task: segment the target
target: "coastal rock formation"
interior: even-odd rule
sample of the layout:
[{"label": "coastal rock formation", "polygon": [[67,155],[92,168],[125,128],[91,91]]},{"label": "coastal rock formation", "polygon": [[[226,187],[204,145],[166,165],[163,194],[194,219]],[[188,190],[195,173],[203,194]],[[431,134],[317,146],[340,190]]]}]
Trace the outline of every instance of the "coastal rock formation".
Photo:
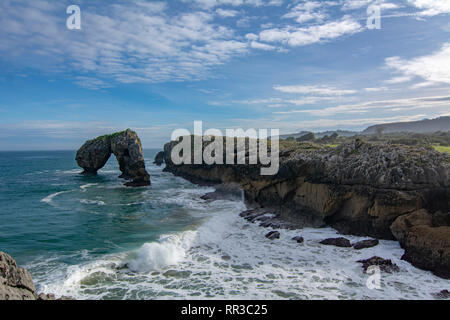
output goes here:
[{"label": "coastal rock formation", "polygon": [[405,255],[401,258],[420,268],[433,271],[433,273],[446,279],[450,279],[450,225],[433,224],[433,216],[425,210],[420,210],[400,217],[390,226],[393,233],[399,241],[401,245],[405,250]]},{"label": "coastal rock formation", "polygon": [[141,141],[134,131],[128,130],[110,135],[99,137],[95,139],[87,141],[78,151],[76,156],[76,160],[79,166],[84,169],[84,174],[96,174],[98,170],[104,166],[112,154],[114,154],[119,164],[122,175],[119,177],[130,181],[124,185],[136,187],[150,185],[150,176],[146,170]]},{"label": "coastal rock formation", "polygon": [[37,294],[32,278],[27,270],[19,267],[14,259],[4,252],[0,252],[0,301],[4,300],[73,300],[72,298],[64,297],[64,296],[59,299],[56,299],[53,294]]},{"label": "coastal rock formation", "polygon": [[158,165],[156,166],[161,166],[164,162],[164,158],[165,156],[164,151],[161,151],[160,153],[159,151],[155,157],[154,164]]},{"label": "coastal rock formation", "polygon": [[107,162],[111,155],[111,140],[110,136],[104,136],[96,139],[87,141],[78,151],[76,156],[76,160],[79,166],[84,169],[84,174],[90,174],[95,175],[99,169],[101,169]]},{"label": "coastal rock formation", "polygon": [[[432,213],[435,221],[445,221],[449,217],[435,212],[449,212],[450,186],[450,156],[425,147],[388,144],[367,143],[360,140],[355,141],[332,148],[312,143],[280,142],[280,168],[278,174],[271,176],[260,176],[260,165],[206,164],[190,164],[175,165],[171,160],[171,151],[178,142],[173,141],[165,145],[165,153],[166,171],[185,178],[195,183],[207,184],[238,183],[244,191],[246,203],[251,207],[258,207],[262,209],[249,214],[246,219],[254,221],[262,216],[262,211],[275,213],[276,219],[294,222],[297,227],[320,227],[328,225],[333,227],[341,233],[391,240],[397,239],[399,233],[391,231],[391,225],[400,217],[422,209]],[[449,239],[445,228],[434,227],[419,228],[413,232],[429,245],[438,246],[444,244],[442,238]],[[281,228],[281,222],[278,226],[272,221],[261,222],[263,226],[271,225],[275,228]],[[409,235],[403,245],[410,247],[413,242],[413,235]],[[415,265],[423,268],[423,264],[418,263],[417,259],[406,258]],[[420,253],[426,248],[416,245]],[[432,264],[429,268],[436,268],[437,264]]]},{"label": "coastal rock formation", "polygon": [[0,252],[0,300],[36,300],[35,287],[31,277],[27,270],[18,267],[17,264],[13,258],[5,253]]}]

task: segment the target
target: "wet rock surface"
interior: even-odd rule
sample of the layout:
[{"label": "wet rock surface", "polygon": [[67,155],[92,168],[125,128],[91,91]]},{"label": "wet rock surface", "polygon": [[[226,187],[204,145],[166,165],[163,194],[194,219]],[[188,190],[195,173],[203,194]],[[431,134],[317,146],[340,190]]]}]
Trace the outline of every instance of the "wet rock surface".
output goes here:
[{"label": "wet rock surface", "polygon": [[298,236],[293,238],[292,239],[292,240],[298,242],[296,243],[300,244],[304,243],[304,238],[300,236]]},{"label": "wet rock surface", "polygon": [[389,273],[398,272],[400,271],[399,267],[395,264],[389,259],[385,259],[376,256],[369,259],[356,261],[359,263],[362,263],[364,272],[367,272],[368,268],[372,266],[377,266],[381,269],[379,270]]},{"label": "wet rock surface", "polygon": [[352,246],[349,240],[341,237],[342,238],[332,238],[326,239],[320,242],[320,244],[326,245],[330,245],[340,247],[350,247]]},{"label": "wet rock surface", "polygon": [[[450,280],[450,226],[447,225],[433,224],[433,216],[425,210],[419,210],[400,217],[393,223],[391,228],[392,232],[399,241],[401,245],[406,251],[402,258],[403,259],[422,269],[433,271],[434,274]],[[441,222],[446,223],[445,218]]]},{"label": "wet rock surface", "polygon": [[353,243],[353,248],[357,250],[363,250],[361,249],[371,248],[376,246],[379,244],[379,240],[375,239],[371,239],[373,240],[366,240],[360,241],[354,244]]},{"label": "wet rock surface", "polygon": [[119,177],[131,181],[124,184],[127,186],[136,187],[146,186],[150,185],[150,176],[146,170],[141,141],[135,132],[130,129],[110,135],[99,137],[95,139],[87,141],[78,151],[76,156],[76,160],[79,166],[84,169],[84,174],[90,174],[95,175],[106,163],[112,154],[114,154],[119,164],[122,175]]},{"label": "wet rock surface", "polygon": [[272,231],[265,235],[267,236],[264,236],[270,240],[273,240],[280,239],[280,232],[276,231]]}]

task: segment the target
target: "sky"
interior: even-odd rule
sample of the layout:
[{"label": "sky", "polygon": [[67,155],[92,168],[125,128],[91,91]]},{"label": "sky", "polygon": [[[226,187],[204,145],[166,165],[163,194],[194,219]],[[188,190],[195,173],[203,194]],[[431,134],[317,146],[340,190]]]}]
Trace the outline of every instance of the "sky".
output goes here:
[{"label": "sky", "polygon": [[[418,120],[450,115],[450,0],[335,0],[323,1],[251,0],[171,0],[167,1],[75,0],[0,0],[0,150],[75,150],[87,139],[128,128],[134,129],[141,138],[144,148],[160,148],[170,140],[173,130],[183,128],[193,131],[193,121],[203,121],[203,128],[279,129],[282,134],[304,131],[361,130],[378,123]],[[72,4],[80,7],[81,29],[69,29],[67,8]],[[373,5],[379,6],[381,14],[379,29],[367,28],[368,8]]]}]

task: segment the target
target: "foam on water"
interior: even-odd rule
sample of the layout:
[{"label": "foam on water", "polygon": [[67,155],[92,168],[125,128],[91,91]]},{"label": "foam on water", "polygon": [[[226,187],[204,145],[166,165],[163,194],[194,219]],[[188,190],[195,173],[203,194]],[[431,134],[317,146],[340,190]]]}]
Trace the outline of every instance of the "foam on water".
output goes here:
[{"label": "foam on water", "polygon": [[40,201],[46,203],[50,204],[54,201],[52,200],[59,195],[69,192],[71,191],[63,191],[59,192],[53,193],[47,196]]},{"label": "foam on water", "polygon": [[[325,238],[338,236],[337,232],[331,228],[291,231],[281,230],[281,239],[274,241],[267,240],[264,235],[270,230],[249,223],[237,215],[245,208],[241,202],[220,201],[208,204],[197,200],[210,214],[197,229],[164,236],[157,241],[145,244],[134,252],[108,256],[80,265],[69,267],[64,277],[42,286],[45,291],[88,299],[113,298],[122,299],[337,299],[433,299],[432,294],[448,287],[449,282],[424,271],[415,268],[401,260],[403,251],[395,241],[381,241],[377,247],[359,251],[349,248],[340,248],[318,244]],[[365,274],[357,260],[369,258],[375,255],[390,259],[400,267],[401,272],[392,274],[382,274],[381,290],[369,290],[366,285],[369,275]],[[303,245],[298,244],[291,238],[300,235],[306,239]],[[352,242],[363,239],[358,237],[348,237]],[[194,201],[187,196],[187,203]]]}]

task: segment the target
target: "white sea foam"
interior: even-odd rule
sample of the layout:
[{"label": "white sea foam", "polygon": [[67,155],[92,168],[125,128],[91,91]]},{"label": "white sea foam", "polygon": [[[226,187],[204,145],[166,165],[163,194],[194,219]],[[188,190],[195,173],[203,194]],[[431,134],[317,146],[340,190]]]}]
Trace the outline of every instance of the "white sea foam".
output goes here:
[{"label": "white sea foam", "polygon": [[99,185],[96,183],[89,183],[81,186],[80,185],[80,189],[84,192],[86,191],[86,189],[91,187]]},{"label": "white sea foam", "polygon": [[103,201],[99,200],[95,200],[81,199],[80,202],[84,204],[95,205],[104,206],[107,204]]},{"label": "white sea foam", "polygon": [[[78,265],[69,267],[63,272],[53,272],[54,279],[36,277],[43,291],[73,296],[79,299],[187,299],[391,299],[431,299],[433,293],[449,288],[450,282],[418,269],[400,259],[404,252],[396,241],[381,241],[377,247],[358,251],[351,248],[342,248],[320,245],[320,241],[326,238],[339,236],[333,228],[295,230],[280,230],[281,236],[280,240],[270,241],[264,237],[269,230],[247,222],[238,216],[239,212],[245,209],[242,203],[226,201],[207,203],[193,197],[197,190],[179,191],[181,194],[174,195],[172,199],[168,196],[167,202],[174,201],[189,207],[193,215],[203,215],[205,221],[199,226],[190,230],[164,236],[157,241],[144,244],[134,252],[106,256]],[[391,274],[382,273],[381,290],[370,290],[366,285],[368,277],[357,260],[369,258],[375,255],[392,260],[400,267],[400,272]],[[299,235],[305,237],[305,243],[300,245],[291,239]],[[363,238],[348,236],[353,243]],[[125,264],[128,268],[117,268]]]},{"label": "white sea foam", "polygon": [[137,253],[137,257],[131,260],[128,265],[131,270],[139,272],[158,271],[163,270],[168,267],[176,265],[184,260],[192,242],[195,238],[196,232],[192,231],[187,231],[182,233],[163,237],[157,242],[147,243],[140,248]]},{"label": "white sea foam", "polygon": [[41,202],[43,202],[49,204],[53,203],[53,199],[59,195],[62,194],[69,192],[70,191],[63,191],[61,192],[57,192],[49,195],[41,200]]}]

